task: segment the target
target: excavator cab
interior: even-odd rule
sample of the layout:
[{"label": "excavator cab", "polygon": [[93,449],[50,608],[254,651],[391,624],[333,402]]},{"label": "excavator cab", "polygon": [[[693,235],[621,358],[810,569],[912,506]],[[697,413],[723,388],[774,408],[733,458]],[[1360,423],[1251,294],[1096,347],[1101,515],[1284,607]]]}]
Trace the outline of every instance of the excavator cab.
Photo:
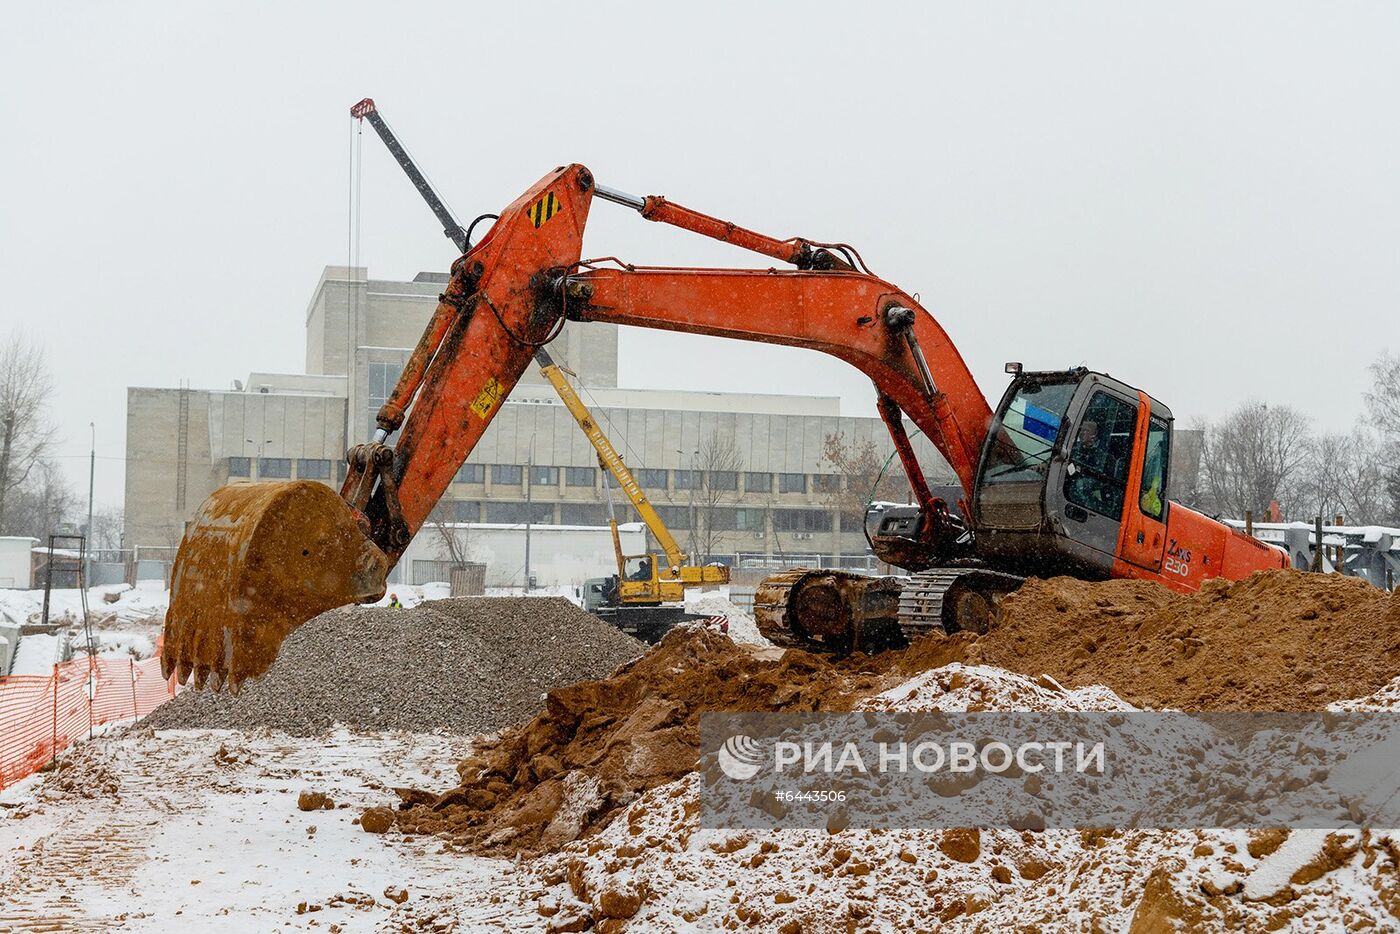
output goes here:
[{"label": "excavator cab", "polygon": [[1025,574],[1072,574],[1106,579],[1120,561],[1154,572],[1161,569],[1166,538],[1172,414],[1164,404],[1108,375],[1078,368],[1066,371],[1017,373],[997,408],[981,456],[972,503],[972,519],[980,554]]}]

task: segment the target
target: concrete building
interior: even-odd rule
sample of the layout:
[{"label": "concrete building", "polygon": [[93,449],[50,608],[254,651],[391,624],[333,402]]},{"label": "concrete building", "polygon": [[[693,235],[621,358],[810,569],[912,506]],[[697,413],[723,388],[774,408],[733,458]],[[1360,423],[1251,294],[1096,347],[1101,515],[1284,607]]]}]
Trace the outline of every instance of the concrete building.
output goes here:
[{"label": "concrete building", "polygon": [[[446,280],[445,274],[422,273],[409,282],[369,279],[364,268],[326,267],[306,309],[305,374],[251,373],[247,381],[222,390],[131,387],[128,398],[125,546],[174,549],[188,519],[208,492],[227,481],[298,477],[339,484],[346,447],[370,439],[375,414],[396,382]],[[842,480],[822,454],[827,437],[839,434],[852,444],[872,443],[882,459],[893,451],[880,419],[841,417],[837,398],[630,389],[617,387],[618,337],[615,325],[568,324],[550,349],[557,361],[577,374],[581,394],[686,549],[696,554],[761,556],[782,564],[796,556],[864,556],[868,549],[858,521],[837,507]],[[605,489],[594,451],[544,378],[532,367],[513,391],[442,501],[442,519],[468,523],[512,524],[526,521],[563,526],[598,526],[606,523]],[[915,447],[933,483],[953,482],[952,473],[927,439],[916,436]],[[715,469],[731,450],[736,463]]]}]

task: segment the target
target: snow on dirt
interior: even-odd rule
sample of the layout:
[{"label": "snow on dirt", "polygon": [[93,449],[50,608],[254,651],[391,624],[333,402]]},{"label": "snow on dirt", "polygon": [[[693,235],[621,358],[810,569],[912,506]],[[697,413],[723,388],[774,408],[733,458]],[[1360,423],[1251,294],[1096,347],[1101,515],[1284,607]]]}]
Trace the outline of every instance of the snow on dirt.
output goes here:
[{"label": "snow on dirt", "polygon": [[728,635],[735,643],[765,647],[773,645],[760,632],[754,619],[731,601],[726,588],[706,589],[687,591],[685,607],[687,613],[709,616],[724,616],[728,621]]},{"label": "snow on dirt", "polygon": [[[93,587],[87,591],[89,614],[96,654],[106,657],[127,655],[139,659],[152,657],[156,650],[156,643],[169,602],[169,593],[159,583],[142,581],[134,588],[124,584]],[[54,589],[50,594],[49,619],[57,628],[52,632],[32,632],[21,636],[9,675],[50,675],[54,664],[86,650],[86,633],[83,623],[82,590]],[[42,621],[44,594],[42,590],[0,590],[0,618],[21,625],[33,625]]]},{"label": "snow on dirt", "polygon": [[[518,869],[508,862],[450,853],[433,838],[369,837],[356,825],[363,807],[391,803],[390,785],[447,780],[442,769],[469,751],[469,741],[448,736],[405,733],[361,734],[338,730],[309,741],[270,731],[151,731],[137,727],[77,747],[61,758],[61,767],[0,792],[0,930],[246,931],[251,930],[339,931],[516,929],[541,916],[504,902]],[[300,811],[297,802],[303,791],[324,793],[332,808]]]},{"label": "snow on dirt", "polygon": [[[834,930],[1069,931],[1276,930],[1393,929],[1400,914],[1400,835],[1393,832],[1263,831],[1031,831],[962,829],[737,831],[700,829],[697,818],[704,778],[695,772],[646,792],[595,836],[579,840],[535,861],[530,896],[561,930],[626,921],[627,930],[672,932],[745,929],[791,933]],[[1097,686],[1068,691],[1051,679],[1033,679],[991,667],[954,664],[921,675],[867,700],[859,709],[906,710],[1131,710],[1113,691]]]},{"label": "snow on dirt", "polygon": [[[1019,931],[1395,930],[1400,923],[1400,833],[1384,831],[841,829],[756,832],[700,829],[694,722],[701,710],[1125,711],[1140,708],[1236,709],[1262,703],[1286,709],[1395,709],[1400,703],[1396,607],[1342,581],[1261,576],[1184,601],[1131,587],[1052,582],[1022,594],[989,636],[936,637],[889,657],[834,659],[737,643],[703,627],[676,633],[606,679],[555,689],[535,719],[492,738],[337,731],[301,740],[270,732],[122,730],[67,754],[65,766],[0,794],[0,928],[136,930],[754,931],[800,934],[833,931]],[[1373,651],[1365,666],[1325,642],[1359,618]],[[1250,668],[1247,648],[1263,623],[1268,661]],[[303,790],[329,794],[331,810],[297,810]],[[1204,662],[1218,651],[1230,680]],[[406,605],[423,593],[399,589]],[[1288,670],[1286,680],[1256,674]]]},{"label": "snow on dirt", "polygon": [[51,676],[54,665],[62,660],[60,656],[63,640],[55,635],[39,633],[21,637],[13,660],[9,674],[13,676]]},{"label": "snow on dirt", "polygon": [[[169,592],[160,581],[140,581],[135,588],[125,584],[99,586],[88,588],[88,607],[95,622],[102,621],[119,625],[161,622],[169,605]],[[0,589],[0,616],[18,624],[36,623],[41,620],[44,597],[44,590],[14,590]],[[50,621],[82,622],[82,592],[74,588],[52,590],[50,594]],[[115,602],[107,602],[104,598],[114,596]]]}]

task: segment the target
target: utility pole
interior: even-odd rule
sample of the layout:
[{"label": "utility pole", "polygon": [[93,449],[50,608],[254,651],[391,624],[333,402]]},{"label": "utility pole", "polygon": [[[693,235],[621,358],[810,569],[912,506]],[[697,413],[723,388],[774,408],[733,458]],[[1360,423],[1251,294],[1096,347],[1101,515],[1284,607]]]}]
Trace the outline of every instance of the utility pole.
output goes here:
[{"label": "utility pole", "polygon": [[91,586],[91,555],[93,536],[93,504],[95,473],[95,422],[90,422],[91,439],[88,512],[84,549],[83,586],[87,587]]},{"label": "utility pole", "polygon": [[525,474],[527,503],[525,526],[524,583],[523,592],[528,595],[531,590],[531,543],[532,499],[533,479],[532,475],[533,463],[533,450],[535,437],[532,433],[527,459],[526,476]]}]

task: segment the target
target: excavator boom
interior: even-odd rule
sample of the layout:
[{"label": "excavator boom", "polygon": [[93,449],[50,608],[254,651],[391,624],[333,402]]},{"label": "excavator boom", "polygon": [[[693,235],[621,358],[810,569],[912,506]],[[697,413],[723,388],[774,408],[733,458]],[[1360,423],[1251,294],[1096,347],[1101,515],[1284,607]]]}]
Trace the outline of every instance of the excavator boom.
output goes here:
[{"label": "excavator boom", "polygon": [[[932,442],[958,476],[968,501],[974,500],[985,450],[1013,448],[1012,429],[1031,437],[1025,426],[1064,441],[1074,414],[1045,415],[1033,404],[993,429],[993,412],[943,328],[911,295],[870,273],[853,249],[796,238],[780,241],[654,197],[641,198],[596,185],[588,168],[575,164],[555,168],[504,209],[488,233],[453,264],[449,283],[389,399],[381,406],[373,439],[347,451],[348,473],[340,495],[294,497],[287,483],[224,486],[210,495],[177,554],[165,649],[169,668],[216,684],[258,676],[268,667],[284,635],[320,609],[382,595],[385,576],[401,556],[531,361],[560,331],[565,320],[608,322],[808,348],[845,360],[869,376],[919,502],[894,555],[905,568],[936,567],[954,546],[966,547],[970,531],[929,493],[905,430],[906,418]],[[630,207],[649,218],[792,263],[792,270],[645,267],[582,257],[582,235],[595,196]],[[1140,459],[1149,419],[1142,409],[1134,457]],[[1147,564],[1116,574],[1161,575]],[[319,551],[310,540],[320,533],[332,544]],[[996,515],[1020,515],[1009,500]],[[1234,563],[1242,572],[1255,558]]]}]

